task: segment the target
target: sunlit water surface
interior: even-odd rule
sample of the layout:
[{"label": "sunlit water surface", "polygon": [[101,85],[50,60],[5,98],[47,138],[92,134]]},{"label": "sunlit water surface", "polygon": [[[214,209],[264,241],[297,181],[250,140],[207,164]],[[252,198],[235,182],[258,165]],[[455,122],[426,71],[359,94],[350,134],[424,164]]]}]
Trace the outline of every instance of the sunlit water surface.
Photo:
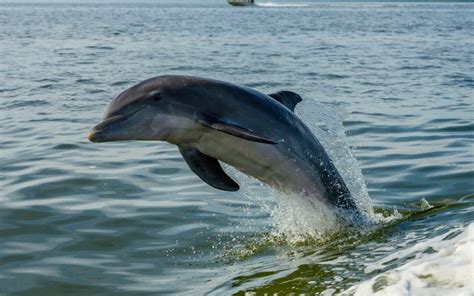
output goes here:
[{"label": "sunlit water surface", "polygon": [[[281,293],[338,294],[402,293],[407,287],[419,293],[468,293],[473,284],[469,275],[474,237],[473,220],[473,113],[474,4],[356,3],[263,3],[253,8],[233,8],[223,1],[185,2],[158,1],[153,4],[0,4],[0,294],[19,295],[164,295],[212,295]],[[174,146],[158,142],[88,143],[86,133],[99,120],[110,98],[142,79],[169,73],[211,77],[251,87],[268,93],[284,89],[297,91],[304,99],[296,111],[326,147],[353,192],[378,221],[376,226],[360,229],[331,231],[331,222],[291,196],[283,196],[230,169],[243,188],[237,193],[221,192],[207,186],[189,170]],[[442,276],[435,264],[446,267]]]}]

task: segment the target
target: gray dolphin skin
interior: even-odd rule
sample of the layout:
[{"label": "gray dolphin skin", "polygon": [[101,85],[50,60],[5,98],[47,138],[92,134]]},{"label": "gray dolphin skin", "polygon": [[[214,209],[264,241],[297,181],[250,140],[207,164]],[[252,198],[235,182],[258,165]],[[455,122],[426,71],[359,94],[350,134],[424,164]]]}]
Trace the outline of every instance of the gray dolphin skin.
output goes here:
[{"label": "gray dolphin skin", "polygon": [[131,140],[158,140],[177,145],[181,154],[193,172],[211,186],[221,190],[238,191],[239,185],[226,174],[219,163],[221,161],[259,180],[280,191],[287,193],[296,193],[336,209],[340,217],[360,216],[361,212],[357,206],[342,178],[322,146],[309,129],[294,113],[294,108],[302,99],[298,94],[288,91],[282,91],[267,95],[252,89],[214,80],[188,76],[169,75],[155,77],[141,82],[119,94],[107,107],[102,121],[91,130],[88,137],[91,142],[101,142]]}]

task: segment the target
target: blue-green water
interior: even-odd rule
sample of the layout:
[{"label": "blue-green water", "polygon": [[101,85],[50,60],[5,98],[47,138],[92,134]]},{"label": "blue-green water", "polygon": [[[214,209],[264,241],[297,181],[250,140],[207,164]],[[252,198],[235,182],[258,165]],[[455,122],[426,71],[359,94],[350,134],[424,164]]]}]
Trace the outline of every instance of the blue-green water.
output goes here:
[{"label": "blue-green water", "polygon": [[[264,3],[252,8],[232,8],[223,1],[187,2],[158,1],[152,4],[0,4],[0,295],[202,295],[297,293],[339,293],[380,273],[400,267],[416,257],[410,247],[455,230],[454,236],[473,222],[474,162],[474,62],[474,5],[470,3],[402,3]],[[89,129],[99,121],[108,102],[122,90],[145,78],[170,73],[210,77],[248,86],[267,93],[283,89],[297,91],[305,100],[296,110],[328,148],[337,165],[357,195],[370,196],[376,212],[392,218],[360,233],[324,233],[324,221],[255,181],[237,175],[244,188],[238,193],[219,192],[205,184],[189,170],[174,146],[157,142],[89,143],[85,137]],[[423,198],[436,208],[423,212],[419,201]],[[401,254],[381,265],[373,264],[392,254]],[[304,212],[303,225],[292,214]],[[342,120],[346,133],[344,137],[340,124]],[[345,146],[351,147],[353,159]],[[360,178],[360,168],[366,183]]]}]

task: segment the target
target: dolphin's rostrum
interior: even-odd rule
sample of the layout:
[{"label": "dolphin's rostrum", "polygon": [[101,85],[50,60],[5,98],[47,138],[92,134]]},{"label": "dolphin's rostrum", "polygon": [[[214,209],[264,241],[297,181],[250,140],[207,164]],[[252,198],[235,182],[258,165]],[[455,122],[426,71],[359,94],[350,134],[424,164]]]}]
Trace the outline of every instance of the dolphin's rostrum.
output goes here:
[{"label": "dolphin's rostrum", "polygon": [[131,140],[154,140],[165,141],[178,146],[181,154],[193,172],[211,186],[221,190],[234,191],[239,190],[239,185],[226,174],[219,163],[221,161],[283,192],[301,194],[319,202],[337,209],[341,216],[360,216],[360,211],[357,206],[342,178],[322,146],[309,129],[293,112],[295,107],[302,99],[298,94],[288,91],[282,91],[267,95],[248,88],[210,79],[175,75],[173,76],[160,76],[143,81],[121,93],[111,102],[106,110],[103,121],[94,127],[89,134],[89,141],[96,142]]}]

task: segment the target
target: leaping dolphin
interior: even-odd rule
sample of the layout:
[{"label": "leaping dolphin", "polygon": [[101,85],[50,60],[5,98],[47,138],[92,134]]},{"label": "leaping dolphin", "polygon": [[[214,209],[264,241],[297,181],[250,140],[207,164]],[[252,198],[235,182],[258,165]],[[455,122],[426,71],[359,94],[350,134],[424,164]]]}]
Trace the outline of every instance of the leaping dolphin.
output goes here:
[{"label": "leaping dolphin", "polygon": [[141,82],[119,94],[107,107],[102,121],[91,130],[88,137],[91,142],[101,142],[131,140],[158,140],[177,145],[181,154],[193,172],[209,185],[215,188],[228,191],[239,191],[239,185],[226,174],[219,163],[221,161],[283,192],[301,194],[315,201],[331,206],[344,216],[354,214],[360,216],[361,212],[342,178],[322,146],[309,129],[294,113],[294,108],[303,99],[297,94],[290,91],[282,91],[267,95],[252,89],[220,81],[195,77],[171,75],[155,77]]}]

